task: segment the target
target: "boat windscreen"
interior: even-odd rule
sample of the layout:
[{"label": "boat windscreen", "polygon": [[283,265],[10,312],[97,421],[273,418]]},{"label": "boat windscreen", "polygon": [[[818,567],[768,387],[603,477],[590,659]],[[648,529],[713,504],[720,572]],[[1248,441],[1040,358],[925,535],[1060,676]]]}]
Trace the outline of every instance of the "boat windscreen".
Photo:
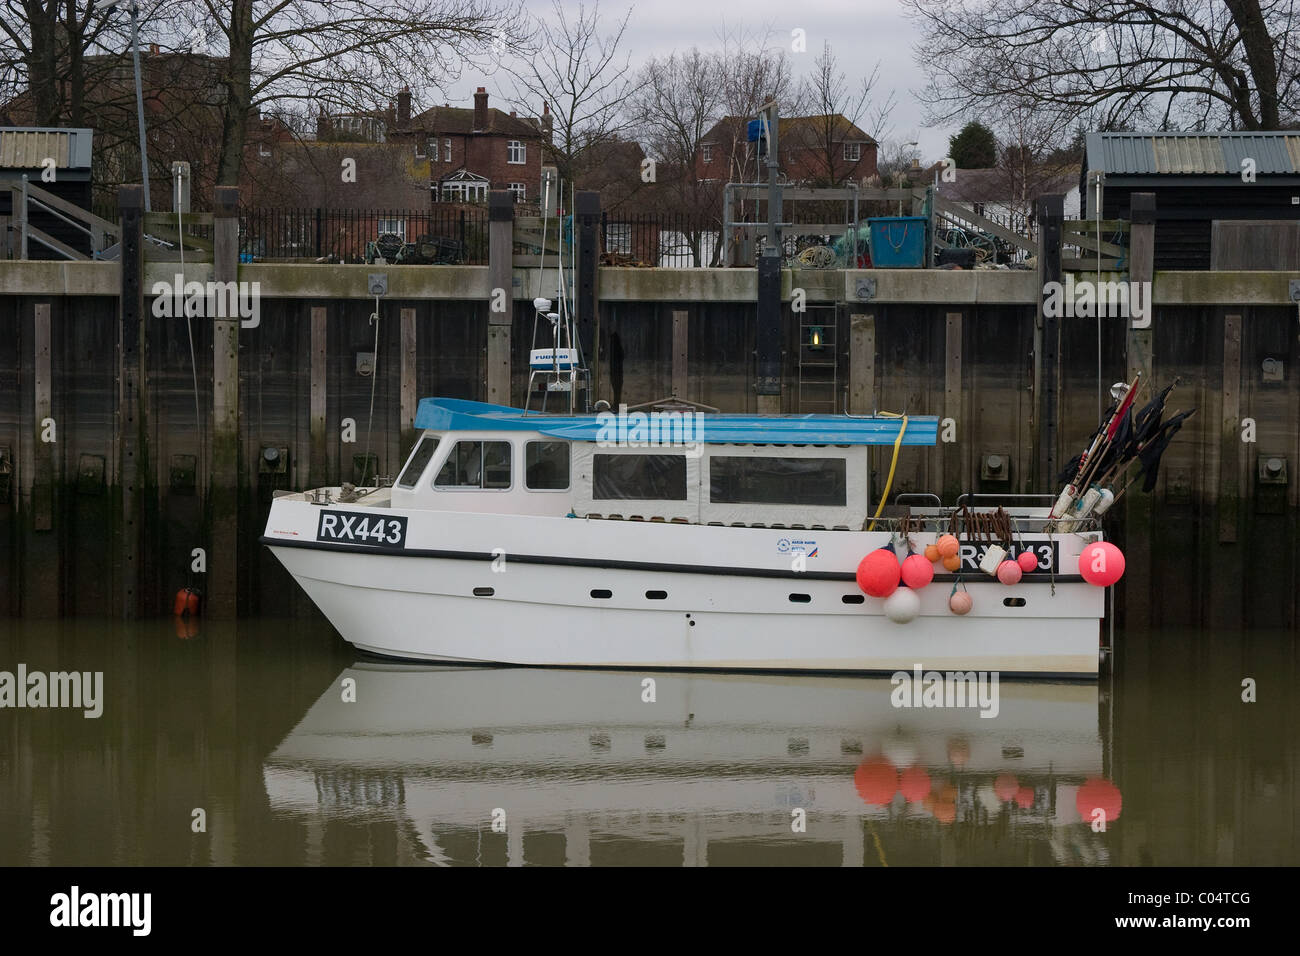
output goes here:
[{"label": "boat windscreen", "polygon": [[433,456],[438,444],[438,438],[430,436],[423,436],[418,443],[414,452],[403,470],[396,483],[399,488],[412,489],[416,487],[420,478]]}]

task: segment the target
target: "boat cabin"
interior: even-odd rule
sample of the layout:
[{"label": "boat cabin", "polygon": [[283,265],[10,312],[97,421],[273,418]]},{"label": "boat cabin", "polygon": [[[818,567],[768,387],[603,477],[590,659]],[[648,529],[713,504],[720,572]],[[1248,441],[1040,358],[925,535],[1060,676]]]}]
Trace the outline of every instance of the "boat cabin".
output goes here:
[{"label": "boat cabin", "polygon": [[525,414],[515,409],[464,400],[428,399],[421,401],[415,423],[422,433],[391,491],[392,506],[401,508],[601,518],[735,526],[857,530],[869,516],[868,447],[902,445],[934,445],[937,432],[936,417],[889,418],[812,415],[779,418],[673,412],[625,412],[575,416]]}]

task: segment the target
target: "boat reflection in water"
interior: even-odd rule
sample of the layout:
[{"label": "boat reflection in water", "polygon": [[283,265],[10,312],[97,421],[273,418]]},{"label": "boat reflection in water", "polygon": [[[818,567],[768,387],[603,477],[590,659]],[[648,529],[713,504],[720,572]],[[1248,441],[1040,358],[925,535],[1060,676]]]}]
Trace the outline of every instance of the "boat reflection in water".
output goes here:
[{"label": "boat reflection in water", "polygon": [[[264,780],[273,810],[306,821],[312,861],[331,863],[330,827],[393,827],[400,861],[458,864],[836,864],[1107,864],[1120,809],[1119,791],[1108,781],[1107,692],[1095,684],[1001,682],[997,717],[982,718],[978,708],[895,708],[890,679],[779,676],[422,667],[365,662],[344,669],[264,763]],[[1092,822],[1098,806],[1107,814],[1106,829]]]}]

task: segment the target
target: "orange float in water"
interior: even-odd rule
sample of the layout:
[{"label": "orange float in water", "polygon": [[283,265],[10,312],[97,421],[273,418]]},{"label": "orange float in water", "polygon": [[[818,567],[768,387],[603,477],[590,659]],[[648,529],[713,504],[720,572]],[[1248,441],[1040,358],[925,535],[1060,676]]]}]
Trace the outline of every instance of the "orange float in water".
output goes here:
[{"label": "orange float in water", "polygon": [[185,640],[196,638],[199,633],[199,625],[196,618],[188,616],[178,616],[174,618],[175,635],[179,638]]},{"label": "orange float in water", "polygon": [[1086,781],[1079,789],[1076,796],[1076,808],[1084,821],[1090,823],[1094,821],[1094,811],[1099,808],[1104,812],[1107,823],[1119,818],[1122,807],[1122,796],[1119,788],[1105,778],[1093,778]]},{"label": "orange float in water", "polygon": [[956,807],[954,803],[943,801],[935,801],[932,812],[937,821],[943,824],[950,824],[954,822],[956,818]]},{"label": "orange float in water", "polygon": [[1003,773],[996,777],[993,787],[995,794],[1001,802],[1008,802],[1014,799],[1018,793],[1020,788],[1019,782],[1015,775],[1008,773]]},{"label": "orange float in water", "polygon": [[174,608],[173,612],[176,617],[190,616],[197,617],[199,612],[199,594],[194,588],[186,587],[177,592],[174,601]]},{"label": "orange float in water", "polygon": [[918,766],[911,766],[901,773],[899,789],[906,800],[913,802],[919,802],[925,799],[931,792],[931,781],[928,773],[922,768]]},{"label": "orange float in water", "polygon": [[960,544],[957,538],[953,535],[949,534],[944,534],[937,540],[936,545],[940,556],[946,558],[957,555],[959,550]]},{"label": "orange float in water", "polygon": [[1034,791],[1031,787],[1023,786],[1018,789],[1014,799],[1016,804],[1022,809],[1029,809],[1033,804],[1035,795]]},{"label": "orange float in water", "polygon": [[876,805],[885,805],[891,802],[899,787],[899,773],[890,762],[882,757],[865,759],[855,772],[854,781],[858,793],[865,803]]}]

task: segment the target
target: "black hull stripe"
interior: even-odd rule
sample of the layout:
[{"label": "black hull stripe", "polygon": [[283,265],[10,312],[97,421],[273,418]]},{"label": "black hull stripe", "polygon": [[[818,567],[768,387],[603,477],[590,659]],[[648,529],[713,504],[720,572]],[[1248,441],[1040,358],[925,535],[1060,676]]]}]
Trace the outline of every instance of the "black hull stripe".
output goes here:
[{"label": "black hull stripe", "polygon": [[[853,572],[813,571],[796,572],[792,570],[725,567],[538,555],[523,555],[506,553],[505,561],[519,563],[689,574],[699,574],[803,580],[857,581]],[[259,539],[262,544],[272,547],[288,547],[314,550],[391,556],[491,562],[498,556],[490,552],[475,552],[429,549],[389,549],[361,547],[329,542],[285,540],[264,535]],[[1022,579],[1021,584],[1050,584],[1053,577],[1041,572],[1028,574]],[[971,572],[962,576],[967,583],[980,582],[993,583],[997,580],[980,572]],[[1084,579],[1078,574],[1058,574],[1054,579],[1057,584],[1082,583]],[[935,583],[952,583],[958,580],[958,574],[942,573],[934,576]]]}]

